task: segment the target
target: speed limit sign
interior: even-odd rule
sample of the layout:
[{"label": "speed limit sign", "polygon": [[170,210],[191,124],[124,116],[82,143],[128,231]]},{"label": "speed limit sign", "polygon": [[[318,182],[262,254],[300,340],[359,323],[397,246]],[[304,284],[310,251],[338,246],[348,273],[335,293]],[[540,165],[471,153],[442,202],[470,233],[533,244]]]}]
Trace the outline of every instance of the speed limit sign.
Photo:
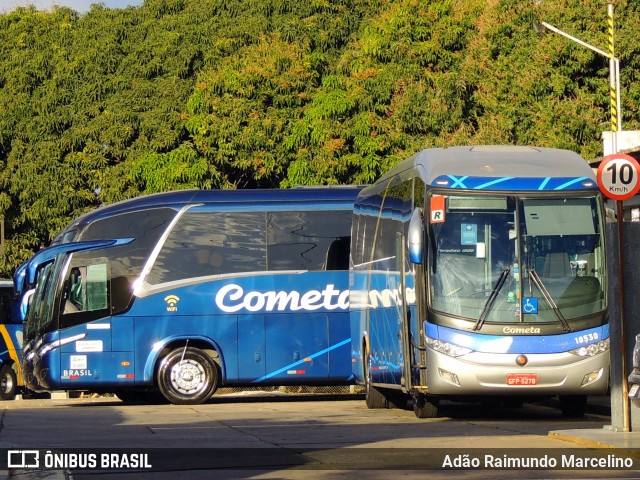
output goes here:
[{"label": "speed limit sign", "polygon": [[614,200],[625,200],[634,196],[640,189],[640,183],[639,178],[640,166],[636,160],[630,155],[619,153],[606,156],[601,162],[597,172],[597,179],[598,185],[602,193],[607,197]]}]

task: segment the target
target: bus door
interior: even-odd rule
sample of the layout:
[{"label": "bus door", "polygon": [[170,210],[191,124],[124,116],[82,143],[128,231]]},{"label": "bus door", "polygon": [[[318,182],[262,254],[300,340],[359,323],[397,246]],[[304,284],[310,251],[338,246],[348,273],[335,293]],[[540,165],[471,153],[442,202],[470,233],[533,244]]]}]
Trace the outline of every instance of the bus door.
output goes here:
[{"label": "bus door", "polygon": [[61,300],[59,324],[60,330],[60,387],[72,389],[74,383],[103,380],[106,373],[104,361],[105,353],[111,351],[112,335],[112,328],[109,304],[108,261],[97,257],[87,264],[72,263],[63,285],[63,292]]},{"label": "bus door", "polygon": [[411,309],[409,304],[415,299],[414,286],[414,277],[407,262],[405,243],[405,237],[402,233],[398,233],[396,237],[396,266],[400,276],[400,290],[398,310],[399,320],[399,330],[398,334],[401,344],[401,375],[400,383],[407,392],[411,391],[413,387],[412,377],[413,367],[416,363],[412,346],[414,342],[418,337],[413,327],[418,323],[415,313],[415,309]]},{"label": "bus door", "polygon": [[408,392],[424,391],[428,389],[426,374],[426,366],[427,362],[422,323],[426,319],[425,302],[424,297],[426,290],[423,262],[424,235],[422,213],[420,207],[413,210],[406,237],[402,238],[397,248],[402,249],[398,256],[403,259],[403,265],[399,267],[403,273],[403,317],[406,322],[403,329],[403,350],[405,355],[404,370],[404,386]]},{"label": "bus door", "polygon": [[110,260],[107,256],[96,256],[95,252],[76,252],[71,258],[63,281],[59,317],[60,362],[59,367],[60,387],[73,390],[74,385],[95,383],[119,385],[134,383],[134,342],[133,317],[122,315],[113,318],[111,314],[114,308],[114,299],[122,297],[122,293],[116,290],[128,287],[129,283],[120,278],[112,278]]}]

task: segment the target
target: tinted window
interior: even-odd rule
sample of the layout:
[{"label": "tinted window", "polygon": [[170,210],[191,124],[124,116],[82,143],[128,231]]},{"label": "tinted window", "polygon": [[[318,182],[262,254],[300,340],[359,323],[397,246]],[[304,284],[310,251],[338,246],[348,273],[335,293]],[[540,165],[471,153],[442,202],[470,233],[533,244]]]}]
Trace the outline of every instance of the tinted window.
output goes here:
[{"label": "tinted window", "polygon": [[348,269],[350,227],[352,211],[312,211],[290,212],[267,212],[267,266],[268,270],[325,270]]},{"label": "tinted window", "polygon": [[[89,225],[82,236],[81,240],[89,240],[133,237],[133,241],[126,245],[105,249],[102,254],[109,259],[109,266],[111,274],[113,293],[112,306],[114,314],[124,310],[128,307],[132,297],[131,283],[138,277],[151,252],[170,223],[178,212],[168,208],[156,208],[121,214],[102,219]],[[79,255],[87,259],[95,257],[96,252],[87,252]]]},{"label": "tinted window", "polygon": [[172,230],[154,263],[147,281],[151,284],[155,284],[204,276],[265,271],[299,270],[348,269],[351,211],[253,212],[206,212],[193,209],[185,213]]},{"label": "tinted window", "polygon": [[59,321],[59,328],[63,328],[84,323],[109,316],[109,289],[107,260],[102,257],[90,259],[90,264],[77,264],[83,260],[76,255],[72,260],[71,268],[64,284],[61,308],[61,315]]},{"label": "tinted window", "polygon": [[79,240],[97,240],[121,237],[134,237],[136,241],[140,241],[144,238],[152,238],[157,239],[165,230],[169,223],[175,216],[177,212],[175,210],[167,208],[156,208],[120,214],[107,217],[96,221],[87,226],[85,230],[79,238]]},{"label": "tinted window", "polygon": [[149,284],[155,284],[195,277],[233,273],[265,271],[265,240],[264,236],[265,216],[264,212],[208,212],[188,211],[182,216],[169,235],[152,267],[148,280]]}]

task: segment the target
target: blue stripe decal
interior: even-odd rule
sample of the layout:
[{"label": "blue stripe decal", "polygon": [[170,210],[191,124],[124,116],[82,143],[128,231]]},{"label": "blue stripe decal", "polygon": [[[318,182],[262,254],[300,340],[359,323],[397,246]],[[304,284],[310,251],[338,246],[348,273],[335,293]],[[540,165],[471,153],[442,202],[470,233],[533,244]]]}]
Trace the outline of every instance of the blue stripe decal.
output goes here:
[{"label": "blue stripe decal", "polygon": [[[609,337],[609,325],[567,333],[555,335],[528,334],[516,335],[490,335],[478,333],[473,333],[435,325],[425,322],[426,335],[432,338],[468,348],[474,351],[485,353],[510,354],[547,354],[567,352],[571,350],[604,340]],[[530,323],[529,324],[509,325],[513,327],[531,327],[535,328],[536,324]]]},{"label": "blue stripe decal", "polygon": [[451,189],[468,189],[494,191],[549,191],[572,190],[598,190],[597,182],[593,179],[587,176],[575,177],[478,177],[466,176],[458,177],[451,175],[442,175],[432,180],[431,185],[437,187],[443,187]]},{"label": "blue stripe decal", "polygon": [[280,369],[270,373],[253,381],[253,383],[264,381],[288,370],[305,363],[305,358],[315,358],[319,356],[327,353],[340,347],[351,343],[351,338],[342,341],[327,348],[308,356],[301,360],[290,364]]},{"label": "blue stripe decal", "polygon": [[582,181],[586,179],[586,177],[580,177],[575,179],[574,179],[563,184],[555,188],[554,190],[561,190],[566,188],[578,182]]},{"label": "blue stripe decal", "polygon": [[539,190],[544,190],[546,185],[548,184],[551,179],[550,177],[547,177],[540,185],[538,189]]},{"label": "blue stripe decal", "polygon": [[451,188],[467,188],[463,182],[469,177],[465,176],[460,178],[459,179],[454,176],[449,175],[450,180],[451,179],[455,181],[454,182],[450,187]]},{"label": "blue stripe decal", "polygon": [[499,178],[483,184],[478,186],[474,187],[474,189],[483,189],[490,186],[495,184],[504,182],[513,179],[513,177],[506,177],[502,178]]}]

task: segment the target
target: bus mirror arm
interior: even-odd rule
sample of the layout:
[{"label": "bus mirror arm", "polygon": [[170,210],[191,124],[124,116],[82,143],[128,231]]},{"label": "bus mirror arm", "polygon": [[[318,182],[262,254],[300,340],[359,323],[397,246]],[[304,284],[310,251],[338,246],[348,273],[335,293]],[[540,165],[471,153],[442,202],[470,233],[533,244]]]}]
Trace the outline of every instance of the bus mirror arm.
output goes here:
[{"label": "bus mirror arm", "polygon": [[423,232],[422,211],[420,207],[416,207],[413,211],[409,224],[407,238],[407,244],[409,257],[409,261],[414,264],[421,264],[423,255],[423,239],[424,237]]}]

